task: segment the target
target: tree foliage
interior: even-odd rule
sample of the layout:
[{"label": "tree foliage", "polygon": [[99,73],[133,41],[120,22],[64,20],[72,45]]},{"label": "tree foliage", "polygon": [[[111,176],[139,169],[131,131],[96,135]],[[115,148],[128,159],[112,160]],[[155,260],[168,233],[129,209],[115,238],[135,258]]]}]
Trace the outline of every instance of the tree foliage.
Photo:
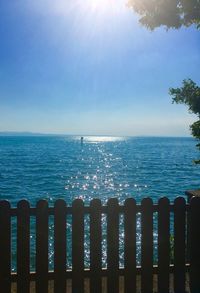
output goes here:
[{"label": "tree foliage", "polygon": [[[153,30],[158,27],[164,26],[168,29],[173,28],[177,29],[183,26],[187,27],[191,25],[195,25],[197,29],[200,29],[200,0],[128,0],[128,6],[141,16],[139,20],[141,24],[147,27],[148,29]],[[198,117],[198,121],[194,122],[190,127],[192,134],[196,139],[200,140],[200,87],[194,82],[190,79],[183,81],[182,87],[178,88],[170,88],[169,92],[173,97],[173,102],[179,104],[184,104],[188,106],[190,112],[196,114]],[[200,151],[200,143],[198,143],[197,146]],[[200,160],[194,162],[200,164]]]},{"label": "tree foliage", "polygon": [[200,88],[195,82],[190,79],[186,80],[183,80],[182,87],[180,88],[170,88],[169,91],[170,95],[174,96],[173,97],[173,102],[181,104],[185,104],[189,107],[189,111],[192,113],[197,114],[199,117],[200,119]]},{"label": "tree foliage", "polygon": [[189,26],[193,24],[198,28],[200,28],[200,0],[128,0],[128,6],[134,9],[134,11],[138,13],[141,17],[139,21],[143,25],[152,30],[159,26],[163,25],[167,28],[179,28],[182,26]]},{"label": "tree foliage", "polygon": [[[190,113],[194,113],[198,116],[198,120],[195,122],[190,126],[192,134],[196,139],[200,140],[200,88],[195,82],[190,79],[186,80],[183,80],[182,87],[178,88],[170,88],[169,90],[169,94],[173,96],[173,100],[172,98],[173,103],[182,104],[184,104],[188,106],[189,110]],[[197,146],[200,151],[200,143],[198,143]],[[200,163],[200,160],[197,160],[196,163]]]}]

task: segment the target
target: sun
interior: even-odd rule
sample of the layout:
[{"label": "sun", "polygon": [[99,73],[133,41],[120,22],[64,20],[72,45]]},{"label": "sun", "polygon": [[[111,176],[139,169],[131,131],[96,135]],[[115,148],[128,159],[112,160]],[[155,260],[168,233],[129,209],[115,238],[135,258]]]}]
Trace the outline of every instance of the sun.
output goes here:
[{"label": "sun", "polygon": [[110,5],[111,7],[111,2],[113,1],[99,0],[87,0],[88,4],[87,2],[88,6],[90,6],[93,11],[104,11],[108,9],[109,9]]},{"label": "sun", "polygon": [[119,3],[116,3],[119,1],[113,0],[87,0],[84,2],[86,7],[93,12],[98,13],[106,14],[109,13],[117,12],[119,9]]},{"label": "sun", "polygon": [[[58,0],[53,2],[49,0],[45,0],[43,1],[36,1],[33,7],[40,12],[44,10],[46,14],[46,12],[56,15],[62,16],[66,18],[73,14],[79,15],[84,15],[86,19],[91,16],[97,16],[97,19],[101,18],[103,19],[107,17],[115,17],[123,14],[124,9],[127,8],[127,0]],[[52,5],[46,5],[43,3],[48,3],[49,1]]]}]

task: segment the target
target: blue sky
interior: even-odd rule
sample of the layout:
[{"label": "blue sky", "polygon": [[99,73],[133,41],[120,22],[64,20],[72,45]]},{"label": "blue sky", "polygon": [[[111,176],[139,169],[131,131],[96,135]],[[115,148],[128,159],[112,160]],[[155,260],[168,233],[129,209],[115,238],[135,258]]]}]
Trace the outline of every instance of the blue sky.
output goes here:
[{"label": "blue sky", "polygon": [[193,27],[166,31],[163,27],[151,32],[138,23],[138,16],[126,6],[126,0],[34,0],[19,0],[17,1],[0,1],[0,131],[26,131],[50,133],[109,135],[161,135],[182,136],[189,135],[189,125],[195,120],[195,116],[188,114],[186,107],[182,105],[173,105],[168,94],[169,87],[179,87],[183,78],[191,78],[199,84],[200,78],[198,70],[200,66],[200,32]]}]

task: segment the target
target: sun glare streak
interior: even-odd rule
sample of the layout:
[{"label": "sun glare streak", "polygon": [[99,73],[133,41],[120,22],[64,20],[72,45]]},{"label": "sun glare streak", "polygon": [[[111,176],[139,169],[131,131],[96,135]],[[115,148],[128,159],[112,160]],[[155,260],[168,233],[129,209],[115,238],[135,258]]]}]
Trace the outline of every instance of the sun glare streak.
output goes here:
[{"label": "sun glare streak", "polygon": [[116,1],[110,0],[86,0],[86,2],[85,3],[89,10],[90,9],[92,12],[97,13],[105,13],[117,12],[119,7],[118,6]]},{"label": "sun glare streak", "polygon": [[31,5],[37,9],[41,12],[42,10],[47,12],[48,11],[53,14],[66,16],[70,14],[74,11],[81,12],[87,15],[88,14],[94,14],[103,16],[122,13],[123,9],[123,8],[127,8],[126,5],[126,0],[84,0],[86,1],[80,0],[60,0],[53,2],[49,0],[44,0],[40,1],[36,1]]},{"label": "sun glare streak", "polygon": [[31,12],[41,16],[45,15],[45,21],[44,25],[49,37],[50,42],[54,44],[67,57],[69,48],[74,48],[75,53],[81,48],[83,55],[88,49],[91,52],[95,62],[100,62],[102,54],[101,52],[104,51],[105,46],[109,47],[113,44],[113,40],[117,40],[119,37],[119,31],[123,30],[123,26],[122,24],[126,22],[128,9],[126,5],[127,0],[58,0],[53,2],[50,0],[37,0],[28,4],[26,8],[31,9]]},{"label": "sun glare streak", "polygon": [[[123,141],[127,139],[126,137],[122,137],[108,136],[84,136],[83,140],[84,142],[93,143],[97,143],[112,142]],[[75,138],[74,136],[74,139],[80,141],[80,136],[76,136]]]}]

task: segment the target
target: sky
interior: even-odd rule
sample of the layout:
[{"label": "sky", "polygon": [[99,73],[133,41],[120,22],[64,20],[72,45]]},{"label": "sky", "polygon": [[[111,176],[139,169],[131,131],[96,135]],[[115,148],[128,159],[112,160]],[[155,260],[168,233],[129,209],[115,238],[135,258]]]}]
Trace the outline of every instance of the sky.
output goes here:
[{"label": "sky", "polygon": [[190,135],[189,126],[197,118],[193,115],[189,114],[185,106],[172,104],[168,91],[170,87],[180,87],[183,79],[190,78],[200,84],[200,32],[193,27],[167,31],[162,27],[152,32],[141,26],[138,21],[138,17],[126,4],[127,0],[27,0],[9,1],[1,0],[0,5],[0,131],[28,131],[32,132],[92,135],[138,136],[143,135],[186,136]]}]

